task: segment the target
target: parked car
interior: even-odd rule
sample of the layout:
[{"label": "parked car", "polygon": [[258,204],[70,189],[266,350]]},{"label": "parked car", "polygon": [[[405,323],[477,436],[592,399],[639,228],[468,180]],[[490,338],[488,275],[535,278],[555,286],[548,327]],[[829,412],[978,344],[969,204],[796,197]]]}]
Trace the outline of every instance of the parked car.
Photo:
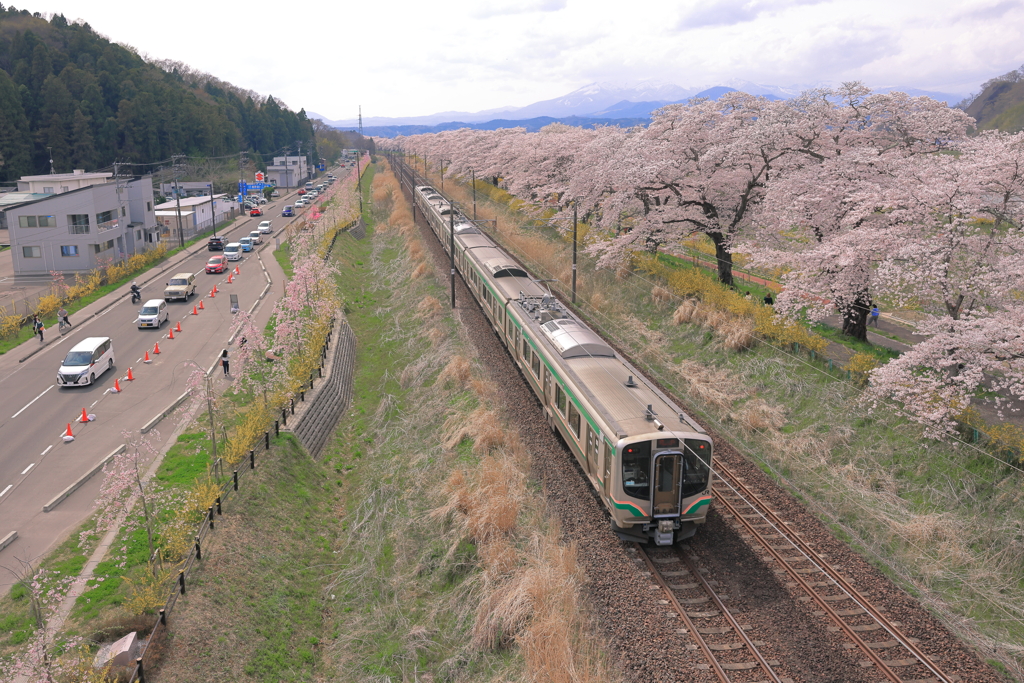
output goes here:
[{"label": "parked car", "polygon": [[241,246],[238,242],[227,244],[224,249],[224,254],[228,261],[242,260]]},{"label": "parked car", "polygon": [[259,232],[263,234],[270,234],[272,231],[272,225],[271,221],[262,221],[258,226]]},{"label": "parked car", "polygon": [[255,207],[250,210],[250,216],[252,217],[261,216],[263,215],[263,211],[259,207]]},{"label": "parked car", "polygon": [[251,238],[247,236],[240,239],[239,243],[242,252],[250,252],[253,248],[253,244]]},{"label": "parked car", "polygon": [[214,251],[216,250],[221,251],[224,249],[224,238],[220,236],[211,236],[208,241],[208,251]]},{"label": "parked car", "polygon": [[276,189],[274,189],[271,194],[272,197],[279,197],[280,195],[279,191]]},{"label": "parked car", "polygon": [[292,205],[285,205],[282,210],[282,217],[291,217],[295,215],[294,210]]},{"label": "parked car", "polygon": [[109,337],[91,337],[83,340],[73,347],[69,352],[59,368],[57,378],[58,386],[89,385],[95,382],[95,378],[113,367],[115,362],[112,341]]},{"label": "parked car", "polygon": [[[159,299],[153,299],[146,302],[142,307],[139,312],[137,324],[139,329],[150,328],[160,328],[162,324],[165,320],[169,320],[169,313],[166,301]],[[223,255],[215,258],[223,259]]]},{"label": "parked car", "polygon": [[227,269],[227,258],[223,255],[218,255],[210,258],[206,264],[205,271],[207,274],[222,273]]},{"label": "parked car", "polygon": [[258,229],[250,232],[248,237],[249,237],[253,244],[261,244],[263,240],[262,239],[262,232]]},{"label": "parked car", "polygon": [[196,286],[194,273],[186,272],[181,272],[174,275],[167,283],[164,293],[164,300],[169,301],[173,299],[181,299],[187,301],[188,297],[196,293]]}]

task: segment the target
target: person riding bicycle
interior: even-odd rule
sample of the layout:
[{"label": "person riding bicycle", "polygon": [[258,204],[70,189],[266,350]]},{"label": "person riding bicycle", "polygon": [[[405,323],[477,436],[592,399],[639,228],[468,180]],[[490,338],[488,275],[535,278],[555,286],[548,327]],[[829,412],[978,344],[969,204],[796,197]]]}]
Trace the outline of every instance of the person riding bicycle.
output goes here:
[{"label": "person riding bicycle", "polygon": [[141,290],[138,286],[136,282],[133,281],[131,287],[132,303],[137,303],[141,298]]},{"label": "person riding bicycle", "polygon": [[71,324],[69,320],[69,315],[65,308],[61,306],[57,313],[59,320],[61,328],[65,327],[71,327]]}]

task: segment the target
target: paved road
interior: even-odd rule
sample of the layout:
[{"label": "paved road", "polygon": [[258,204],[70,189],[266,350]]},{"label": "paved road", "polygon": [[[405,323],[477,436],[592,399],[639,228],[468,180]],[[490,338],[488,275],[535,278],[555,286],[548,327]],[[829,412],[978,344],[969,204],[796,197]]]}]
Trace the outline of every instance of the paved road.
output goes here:
[{"label": "paved road", "polygon": [[[197,294],[186,302],[169,303],[170,319],[159,331],[137,329],[138,304],[131,304],[125,287],[71,316],[75,327],[61,338],[55,328],[46,330],[48,344],[42,348],[35,339],[0,357],[0,507],[0,540],[15,529],[19,538],[0,552],[0,593],[9,589],[13,577],[7,569],[16,569],[22,560],[35,560],[89,515],[103,478],[97,475],[51,512],[43,512],[42,507],[123,443],[122,430],[139,434],[139,429],[183,393],[193,363],[207,369],[227,344],[231,323],[229,294],[237,294],[242,308],[250,308],[268,283],[254,251],[244,255],[232,284],[227,283],[228,273],[206,275],[204,266],[211,253],[199,244],[189,254],[176,257],[165,273],[152,272],[139,278],[144,300],[162,297],[164,283],[176,272],[196,272]],[[89,387],[56,387],[56,371],[68,350],[83,338],[108,335],[114,342],[116,365]],[[275,235],[264,235],[263,260],[271,263],[274,238],[292,220],[280,217],[280,207],[293,201],[295,195],[286,195],[265,206],[266,216],[236,220],[226,235],[233,240],[246,235],[262,220],[272,220]],[[153,444],[163,452],[175,435],[166,423],[164,433],[153,437]],[[61,439],[69,422],[76,439],[68,444]],[[78,422],[83,409],[97,418],[85,424]],[[120,378],[122,393],[110,393],[115,378]],[[182,332],[169,339],[169,329],[180,322]],[[205,309],[195,316],[190,313],[201,298]],[[131,383],[124,379],[130,366],[136,379]],[[220,291],[214,298],[209,295],[214,283]],[[141,362],[147,350],[153,362]],[[152,353],[159,342],[161,354]]]}]

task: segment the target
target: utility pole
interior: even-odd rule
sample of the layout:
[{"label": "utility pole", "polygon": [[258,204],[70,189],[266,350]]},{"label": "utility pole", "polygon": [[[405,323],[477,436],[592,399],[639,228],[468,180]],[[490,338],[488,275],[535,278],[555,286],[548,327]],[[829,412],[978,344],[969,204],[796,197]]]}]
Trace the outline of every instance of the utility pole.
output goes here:
[{"label": "utility pole", "polygon": [[473,220],[475,221],[477,218],[476,193],[475,180],[475,170],[471,169],[472,186],[473,194]]},{"label": "utility pole", "polygon": [[449,201],[448,205],[449,209],[450,225],[450,270],[451,292],[451,304],[453,311],[455,307],[455,268],[454,217],[454,205]]},{"label": "utility pole", "polygon": [[359,198],[360,216],[360,220],[362,220],[363,212],[362,192],[361,185],[361,177],[360,164],[361,150],[357,150],[356,158],[357,164],[357,193]]},{"label": "utility pole", "polygon": [[184,248],[184,241],[181,215],[180,196],[178,181],[179,169],[177,160],[181,155],[172,155],[172,161],[174,168],[175,197],[177,209],[177,219],[179,242],[179,247]]},{"label": "utility pole", "polygon": [[577,208],[577,201],[574,199],[573,224],[572,255],[572,284],[571,301],[574,305],[576,302],[577,278],[577,227],[578,223]]},{"label": "utility pole", "polygon": [[209,185],[210,189],[210,197],[211,219],[213,232],[213,236],[216,236],[216,218],[215,211],[214,192],[214,188],[212,179]]}]

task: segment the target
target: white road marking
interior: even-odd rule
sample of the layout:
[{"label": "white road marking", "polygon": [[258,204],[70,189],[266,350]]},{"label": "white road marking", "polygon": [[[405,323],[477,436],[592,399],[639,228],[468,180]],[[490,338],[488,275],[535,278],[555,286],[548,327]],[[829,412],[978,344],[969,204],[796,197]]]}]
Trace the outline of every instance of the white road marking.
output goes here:
[{"label": "white road marking", "polygon": [[13,486],[14,485],[9,485],[1,492],[0,493],[0,497],[1,497],[9,491]]},{"label": "white road marking", "polygon": [[52,443],[51,445],[46,448],[40,455],[43,456],[45,456],[53,447]]},{"label": "white road marking", "polygon": [[22,476],[29,472],[35,465],[35,463],[32,463],[21,472]]},{"label": "white road marking", "polygon": [[99,399],[98,399],[92,403],[89,407],[91,408],[95,406],[98,403]]},{"label": "white road marking", "polygon": [[34,399],[27,404],[20,410],[12,416],[12,419],[15,418],[40,398],[51,389],[56,385],[51,385]]}]

